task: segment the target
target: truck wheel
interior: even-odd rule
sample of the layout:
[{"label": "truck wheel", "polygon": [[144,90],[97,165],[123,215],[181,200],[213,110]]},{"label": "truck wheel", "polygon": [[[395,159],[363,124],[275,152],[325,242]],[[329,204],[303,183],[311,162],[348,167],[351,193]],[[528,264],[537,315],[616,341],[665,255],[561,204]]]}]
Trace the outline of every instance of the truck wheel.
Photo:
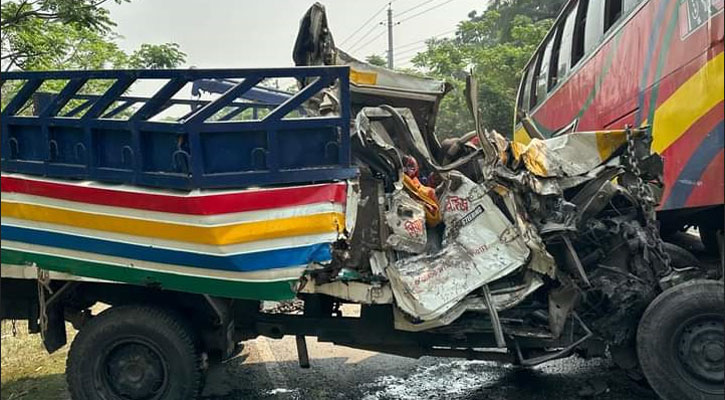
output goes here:
[{"label": "truck wheel", "polygon": [[700,227],[699,231],[700,237],[706,252],[711,255],[718,255],[720,247],[719,243],[720,239],[720,233],[722,232],[722,228],[710,227]]},{"label": "truck wheel", "polygon": [[672,266],[677,268],[694,267],[701,268],[701,263],[692,253],[685,249],[677,245],[671,243],[665,242],[663,245],[664,249],[670,257]]},{"label": "truck wheel", "polygon": [[150,400],[195,399],[200,391],[202,378],[201,359],[196,348],[192,332],[182,319],[169,311],[149,306],[131,305],[111,308],[94,317],[80,330],[71,346],[66,366],[66,377],[71,395],[74,400]]},{"label": "truck wheel", "polygon": [[667,400],[694,399],[702,400],[723,399],[724,370],[725,356],[723,315],[725,315],[725,300],[723,296],[724,287],[722,281],[702,280],[694,280],[671,288],[660,294],[647,308],[639,324],[637,335],[637,351],[640,364],[644,374],[651,386],[660,397]]}]

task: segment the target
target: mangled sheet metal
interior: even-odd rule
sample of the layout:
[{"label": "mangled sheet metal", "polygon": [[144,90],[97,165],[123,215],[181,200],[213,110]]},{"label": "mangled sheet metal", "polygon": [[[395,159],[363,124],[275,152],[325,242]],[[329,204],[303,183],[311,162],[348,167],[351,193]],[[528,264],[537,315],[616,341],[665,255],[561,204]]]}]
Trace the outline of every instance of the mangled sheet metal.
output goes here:
[{"label": "mangled sheet metal", "polygon": [[523,162],[528,171],[539,177],[572,177],[588,173],[611,157],[614,152],[626,142],[626,134],[624,130],[615,130],[611,131],[587,132],[575,132],[548,139],[533,139],[526,145],[516,142],[511,143],[512,152],[515,159]]},{"label": "mangled sheet metal", "polygon": [[[384,107],[364,107],[357,115],[353,140],[356,160],[385,182],[382,196],[365,201],[378,201],[381,208],[380,217],[388,231],[380,237],[380,251],[370,252],[370,274],[385,280],[404,319],[396,318],[396,324],[400,329],[417,330],[448,324],[467,310],[487,311],[480,292],[483,286],[518,271],[527,270],[526,279],[519,282],[513,288],[493,293],[492,299],[495,309],[512,307],[541,285],[543,275],[554,276],[554,264],[533,227],[526,219],[513,191],[494,181],[476,182],[460,171],[439,166],[425,147],[410,110]],[[359,302],[369,303],[371,291],[360,291]],[[499,140],[495,147],[497,156],[503,152],[506,143]],[[353,292],[346,290],[341,296],[355,296]],[[325,284],[319,285],[321,294]]]},{"label": "mangled sheet metal", "polygon": [[334,40],[328,26],[326,14],[324,6],[319,3],[314,3],[302,19],[298,35],[293,50],[293,59],[296,65],[300,66],[321,65],[343,65],[350,66],[350,75],[351,91],[376,96],[402,97],[408,100],[414,99],[432,102],[438,101],[447,90],[445,82],[433,79],[409,75],[366,63],[355,58],[335,46]]},{"label": "mangled sheet metal", "polygon": [[454,170],[446,177],[444,193],[440,200],[444,205],[442,213],[445,230],[443,241],[443,250],[434,254],[428,254],[400,259],[388,268],[388,272],[397,304],[403,311],[423,321],[435,319],[453,307],[470,293],[487,283],[509,274],[524,265],[529,255],[529,250],[515,225],[494,202],[485,187],[477,184]]},{"label": "mangled sheet metal", "polygon": [[[623,150],[632,131],[572,132],[545,140],[540,134],[526,144],[512,143],[498,133],[483,129],[477,102],[475,81],[469,79],[465,94],[477,129],[439,144],[433,130],[438,104],[446,89],[443,82],[410,76],[360,62],[334,46],[322,5],[315,4],[302,21],[294,55],[296,65],[350,65],[355,123],[351,131],[352,156],[360,171],[359,210],[356,221],[347,220],[347,229],[334,248],[331,264],[311,265],[298,290],[303,293],[317,293],[363,304],[393,304],[396,329],[416,331],[438,328],[452,323],[468,312],[488,314],[499,346],[504,347],[504,336],[498,312],[515,311],[515,307],[541,289],[536,299],[548,312],[548,335],[560,336],[580,295],[584,297],[603,282],[618,283],[628,274],[589,276],[585,269],[598,260],[626,264],[638,258],[612,261],[587,235],[599,235],[617,240],[623,228],[637,233],[642,243],[625,242],[634,247],[648,243],[642,224],[632,223],[638,202],[617,180],[624,176]],[[596,219],[616,195],[622,202],[606,218]],[[634,266],[644,271],[654,263],[642,259]],[[638,304],[647,296],[632,296],[622,303]],[[590,257],[579,256],[581,250]]]},{"label": "mangled sheet metal", "polygon": [[[472,293],[464,298],[435,319],[424,321],[416,319],[411,319],[410,315],[404,312],[397,306],[394,313],[394,323],[396,329],[408,331],[421,331],[449,325],[460,317],[466,312],[470,312],[489,313],[488,306],[480,293]],[[542,276],[535,273],[527,273],[518,285],[510,286],[498,290],[492,291],[491,295],[492,305],[498,311],[506,310],[519,304],[544,284]]]},{"label": "mangled sheet metal", "polygon": [[[498,157],[492,177],[476,182],[456,170],[437,174],[440,182],[435,190],[439,195],[444,232],[440,250],[393,259],[385,270],[390,283],[396,307],[395,324],[397,329],[413,331],[432,329],[450,324],[466,312],[502,311],[515,306],[544,285],[544,276],[558,281],[554,258],[549,252],[549,248],[557,250],[560,242],[566,244],[561,263],[571,273],[578,277],[583,288],[593,287],[569,236],[582,223],[597,214],[614,195],[628,195],[610,181],[622,174],[621,159],[615,155],[626,142],[618,142],[620,131],[581,134],[568,142],[559,138],[540,140],[540,146],[548,151],[536,153],[537,166],[507,156],[502,148],[513,150],[493,132],[485,132],[479,137],[488,140]],[[559,336],[580,293],[567,279],[552,295],[549,327],[552,334]],[[585,163],[580,161],[580,152],[574,151],[580,144],[597,136],[614,138],[609,149],[597,148],[598,158],[593,156]],[[511,282],[492,292],[488,303],[484,294],[490,284],[500,284],[504,277]],[[568,201],[563,197],[561,188],[579,186],[577,194]],[[570,167],[549,169],[546,174],[539,174],[538,165]],[[547,185],[555,188],[550,190],[532,190],[532,184],[545,189]],[[545,235],[552,244],[546,244],[541,235]]]},{"label": "mangled sheet metal", "polygon": [[376,66],[356,59],[344,51],[336,47],[333,36],[328,26],[325,7],[319,3],[314,3],[301,20],[299,31],[293,50],[293,59],[296,66],[341,65],[350,67],[350,88],[352,110],[355,114],[363,107],[385,104],[395,107],[408,108],[413,112],[419,128],[425,135],[426,144],[434,154],[438,154],[440,146],[434,134],[435,120],[441,99],[450,89],[450,85],[443,81],[424,77],[415,76]]},{"label": "mangled sheet metal", "polygon": [[414,200],[402,190],[398,190],[392,196],[390,210],[385,215],[385,221],[390,229],[390,233],[386,241],[387,246],[395,250],[410,253],[422,253],[425,249],[427,241],[425,211],[424,206]]},{"label": "mangled sheet metal", "polygon": [[333,65],[345,65],[350,66],[351,70],[350,76],[351,90],[358,93],[364,94],[398,97],[403,97],[407,99],[415,99],[433,102],[438,101],[447,90],[445,82],[429,78],[418,77],[401,73],[366,63],[356,59],[338,48]]}]

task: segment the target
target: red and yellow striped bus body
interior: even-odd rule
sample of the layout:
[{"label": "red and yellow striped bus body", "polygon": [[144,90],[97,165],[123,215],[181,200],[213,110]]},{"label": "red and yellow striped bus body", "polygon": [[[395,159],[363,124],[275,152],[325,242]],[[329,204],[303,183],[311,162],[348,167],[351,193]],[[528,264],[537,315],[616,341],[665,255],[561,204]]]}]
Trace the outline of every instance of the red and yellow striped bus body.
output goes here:
[{"label": "red and yellow striped bus body", "polygon": [[[703,209],[721,209],[724,202],[724,171],[723,36],[724,25],[723,0],[573,0],[568,3],[526,69],[519,92],[517,107],[530,115],[534,123],[545,136],[556,135],[574,129],[582,131],[621,128],[628,124],[636,126],[647,125],[652,127],[653,138],[652,149],[663,156],[665,189],[659,211]],[[517,120],[514,139],[526,143],[530,138]],[[584,45],[577,41],[587,42],[576,34],[595,37]],[[585,48],[583,55],[573,55],[581,47]],[[580,11],[586,9],[587,19]],[[594,19],[599,16],[603,22]]]}]

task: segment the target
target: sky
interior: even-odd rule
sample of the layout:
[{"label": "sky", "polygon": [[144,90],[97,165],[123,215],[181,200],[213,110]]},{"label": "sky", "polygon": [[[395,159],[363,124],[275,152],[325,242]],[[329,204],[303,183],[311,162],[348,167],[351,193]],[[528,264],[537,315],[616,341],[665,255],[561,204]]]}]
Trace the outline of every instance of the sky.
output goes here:
[{"label": "sky", "polygon": [[[301,17],[314,1],[309,0],[133,0],[129,3],[109,5],[111,17],[118,25],[116,31],[123,37],[118,41],[123,50],[132,51],[144,43],[158,44],[175,41],[187,55],[186,67],[209,68],[243,68],[292,66],[292,49]],[[402,47],[396,50],[396,67],[403,66],[424,46],[421,40],[445,33],[441,37],[452,36],[457,23],[467,18],[469,12],[475,10],[481,13],[487,0],[392,0],[394,19],[402,22],[394,27],[394,47]],[[371,54],[386,55],[387,45],[386,27],[378,23],[386,19],[385,7],[389,0],[329,0],[320,2],[326,7],[330,27],[337,46],[346,51],[353,49],[352,54],[361,60]],[[350,39],[344,41],[378,11],[382,11]]]}]

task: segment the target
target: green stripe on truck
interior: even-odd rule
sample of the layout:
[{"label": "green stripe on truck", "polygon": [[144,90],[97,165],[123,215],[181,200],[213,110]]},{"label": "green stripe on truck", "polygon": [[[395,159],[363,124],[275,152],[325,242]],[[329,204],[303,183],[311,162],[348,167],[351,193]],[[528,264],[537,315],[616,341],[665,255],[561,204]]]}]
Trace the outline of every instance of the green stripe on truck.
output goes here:
[{"label": "green stripe on truck", "polygon": [[270,281],[259,281],[255,282],[227,280],[200,276],[193,276],[146,270],[76,259],[43,254],[39,254],[8,249],[2,249],[0,255],[3,264],[29,265],[35,263],[39,268],[81,276],[138,285],[144,286],[224,297],[241,299],[278,301],[293,299],[296,295],[292,288],[296,280]]}]

